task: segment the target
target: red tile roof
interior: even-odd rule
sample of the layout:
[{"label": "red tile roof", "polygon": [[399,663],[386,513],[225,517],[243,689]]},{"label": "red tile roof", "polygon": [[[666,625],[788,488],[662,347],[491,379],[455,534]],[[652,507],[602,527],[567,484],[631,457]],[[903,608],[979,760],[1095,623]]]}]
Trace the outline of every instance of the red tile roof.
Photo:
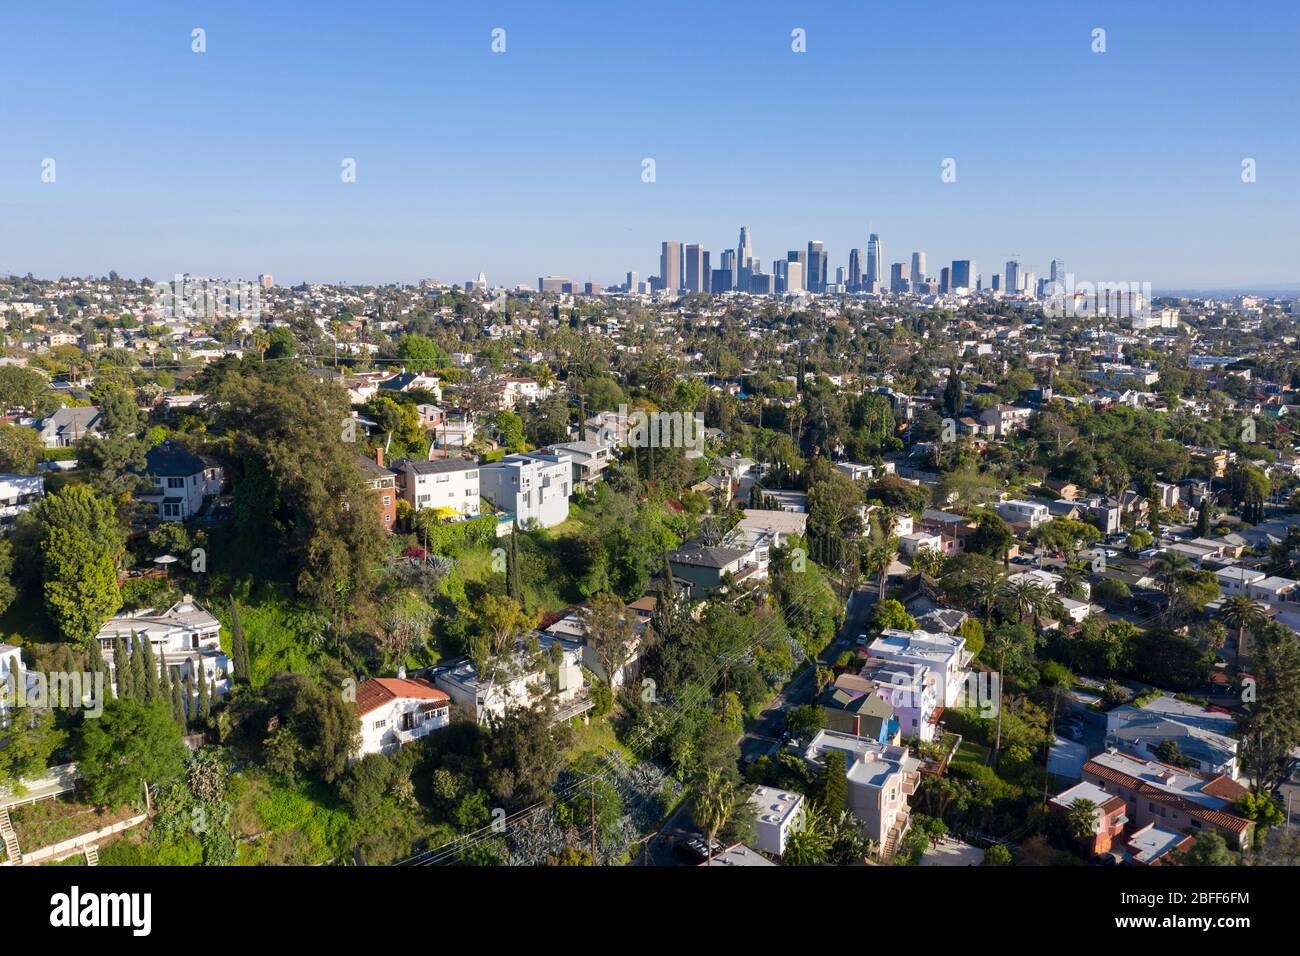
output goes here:
[{"label": "red tile roof", "polygon": [[[1243,832],[1252,825],[1249,820],[1221,810],[1214,810],[1150,784],[1138,777],[1129,775],[1090,760],[1084,766],[1084,772],[1125,787],[1151,800],[1180,810],[1191,816],[1235,833]],[[1221,799],[1229,799],[1221,794],[1205,789],[1211,786],[1218,790],[1226,790],[1222,781],[1232,784],[1244,792],[1244,788],[1225,777],[1219,776],[1205,785],[1201,790]]]},{"label": "red tile roof", "polygon": [[364,682],[357,688],[355,706],[359,716],[364,716],[384,705],[399,698],[425,700],[440,704],[450,704],[450,698],[446,694],[424,679],[388,678],[375,678]]}]

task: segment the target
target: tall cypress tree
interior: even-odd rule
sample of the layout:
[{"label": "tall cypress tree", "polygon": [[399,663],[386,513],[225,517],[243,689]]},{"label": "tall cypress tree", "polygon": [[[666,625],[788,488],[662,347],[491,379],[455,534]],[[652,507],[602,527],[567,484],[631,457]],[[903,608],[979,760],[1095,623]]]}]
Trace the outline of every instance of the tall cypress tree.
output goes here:
[{"label": "tall cypress tree", "polygon": [[192,671],[188,672],[184,678],[185,701],[184,699],[186,713],[191,724],[197,722],[197,698]]},{"label": "tall cypress tree", "polygon": [[126,643],[119,634],[114,637],[113,667],[117,687],[116,694],[119,699],[124,699],[132,697],[131,674],[131,663]]},{"label": "tall cypress tree", "polygon": [[1209,536],[1212,506],[1207,493],[1203,499],[1199,508],[1195,532],[1197,537],[1204,538]]},{"label": "tall cypress tree", "polygon": [[[105,685],[109,685],[107,666],[104,660],[101,647],[98,639],[92,638],[87,648],[87,669],[90,674],[98,674],[103,675]],[[107,694],[112,692],[106,689]]]},{"label": "tall cypress tree", "polygon": [[234,682],[247,685],[251,683],[251,676],[246,639],[242,627],[237,605],[233,597],[230,598],[231,616],[232,650],[232,662],[234,670]]},{"label": "tall cypress tree", "polygon": [[520,532],[516,529],[511,532],[509,549],[507,553],[507,578],[506,585],[507,595],[516,601],[522,609],[525,605],[525,597],[523,588],[517,537]]},{"label": "tall cypress tree", "polygon": [[153,702],[161,699],[161,688],[157,663],[152,648],[152,643],[147,633],[142,633],[141,638],[145,685],[145,700]]},{"label": "tall cypress tree", "polygon": [[131,667],[132,671],[131,678],[133,698],[141,701],[148,700],[147,692],[148,684],[148,679],[144,664],[144,652],[140,644],[139,636],[132,632],[131,639]]},{"label": "tall cypress tree", "polygon": [[206,724],[210,713],[210,706],[209,687],[206,677],[206,671],[201,658],[196,664],[198,671],[198,721],[201,725]]},{"label": "tall cypress tree", "polygon": [[169,676],[171,705],[173,717],[182,735],[186,733],[187,723],[182,695],[181,680],[179,672]]}]

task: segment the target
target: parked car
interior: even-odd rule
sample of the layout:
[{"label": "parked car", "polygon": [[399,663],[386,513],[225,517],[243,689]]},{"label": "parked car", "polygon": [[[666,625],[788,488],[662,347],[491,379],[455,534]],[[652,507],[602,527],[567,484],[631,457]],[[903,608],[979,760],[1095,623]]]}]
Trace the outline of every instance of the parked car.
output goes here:
[{"label": "parked car", "polygon": [[[674,847],[674,854],[680,858],[695,862],[703,862],[707,860],[709,855],[708,844],[703,836],[696,836],[677,842]],[[711,842],[715,856],[723,850],[720,844],[715,840]]]}]

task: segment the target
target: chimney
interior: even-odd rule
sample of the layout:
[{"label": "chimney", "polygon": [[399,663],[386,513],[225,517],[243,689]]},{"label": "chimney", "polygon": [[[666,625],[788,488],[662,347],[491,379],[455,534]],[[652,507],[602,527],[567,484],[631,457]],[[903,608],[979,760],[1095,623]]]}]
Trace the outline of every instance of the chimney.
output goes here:
[{"label": "chimney", "polygon": [[377,446],[375,452],[376,462],[379,467],[384,467],[384,451],[382,446]]}]

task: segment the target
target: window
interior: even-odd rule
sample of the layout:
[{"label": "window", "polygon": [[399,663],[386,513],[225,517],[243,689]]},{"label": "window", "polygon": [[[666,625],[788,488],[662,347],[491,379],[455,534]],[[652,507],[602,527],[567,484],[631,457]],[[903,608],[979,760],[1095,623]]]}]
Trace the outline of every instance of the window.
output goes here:
[{"label": "window", "polygon": [[385,720],[378,720],[374,722],[373,728],[377,730],[382,729],[386,727],[387,721]]},{"label": "window", "polygon": [[184,479],[180,477],[167,477],[167,488],[179,489],[184,487]]},{"label": "window", "polygon": [[387,495],[383,495],[383,505],[386,507],[391,504],[391,496]]}]

